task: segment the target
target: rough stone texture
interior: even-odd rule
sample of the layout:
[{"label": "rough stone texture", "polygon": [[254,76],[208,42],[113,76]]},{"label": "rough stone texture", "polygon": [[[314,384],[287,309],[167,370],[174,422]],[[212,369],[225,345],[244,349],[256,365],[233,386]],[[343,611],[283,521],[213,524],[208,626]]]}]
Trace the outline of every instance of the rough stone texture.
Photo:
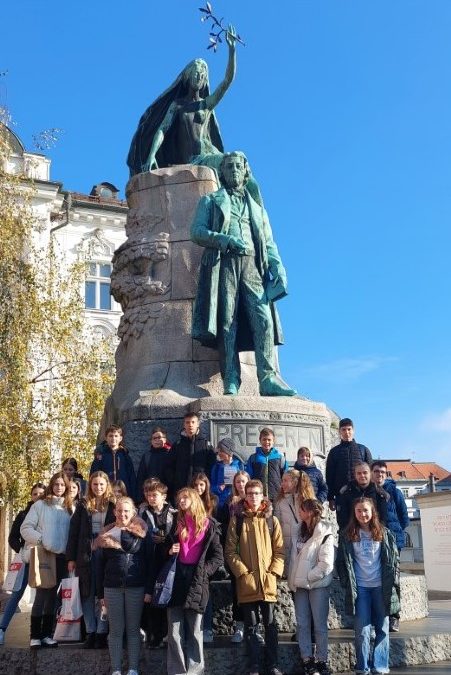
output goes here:
[{"label": "rough stone texture", "polygon": [[[423,618],[428,615],[428,601],[426,584],[424,576],[402,575],[401,576],[401,594],[402,602],[401,621],[409,621]],[[232,612],[230,594],[230,585],[228,581],[216,581],[211,583],[211,592],[213,600],[214,616],[213,622],[215,633],[222,635],[232,634]],[[278,583],[278,600],[275,610],[275,616],[279,631],[283,633],[293,633],[295,629],[295,617],[292,598],[287,583],[283,581]],[[338,579],[334,579],[331,586],[330,605],[328,624],[330,630],[346,628],[353,628],[352,617],[346,616],[344,609],[344,594]]]},{"label": "rough stone texture", "polygon": [[[87,651],[73,646],[61,646],[56,650],[42,650],[32,653],[29,649],[5,648],[0,649],[0,675],[70,675],[80,672],[93,673],[97,675],[110,675],[110,665],[107,651]],[[445,632],[420,636],[390,638],[390,666],[394,667],[423,664],[447,660],[451,658],[451,635]],[[231,645],[228,640],[224,641],[216,639],[213,647],[205,650],[205,672],[209,675],[244,675],[248,673],[246,665],[246,653],[244,644]],[[332,671],[338,673],[353,670],[355,661],[355,655],[352,637],[343,637],[339,639],[333,637],[329,642],[329,661]],[[143,649],[141,655],[140,672],[155,675],[166,675],[166,650],[151,651]],[[279,643],[279,664],[282,670],[289,673],[299,662],[298,645],[284,641]],[[125,663],[122,672],[126,672]]]}]

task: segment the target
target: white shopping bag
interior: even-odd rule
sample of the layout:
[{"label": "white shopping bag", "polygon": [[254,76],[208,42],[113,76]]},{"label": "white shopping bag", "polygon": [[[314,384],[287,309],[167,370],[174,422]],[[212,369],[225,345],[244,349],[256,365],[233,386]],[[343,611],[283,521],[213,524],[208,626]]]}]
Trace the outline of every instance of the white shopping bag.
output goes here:
[{"label": "white shopping bag", "polygon": [[18,591],[22,586],[25,564],[22,559],[21,552],[16,553],[9,567],[3,586],[3,590],[9,592]]},{"label": "white shopping bag", "polygon": [[83,614],[79,586],[79,578],[73,574],[68,578],[61,579],[61,590],[62,604],[60,614],[61,619],[68,621],[78,620]]},{"label": "white shopping bag", "polygon": [[67,620],[58,615],[53,639],[59,642],[76,642],[80,641],[81,631],[81,619],[79,618],[75,620]]}]

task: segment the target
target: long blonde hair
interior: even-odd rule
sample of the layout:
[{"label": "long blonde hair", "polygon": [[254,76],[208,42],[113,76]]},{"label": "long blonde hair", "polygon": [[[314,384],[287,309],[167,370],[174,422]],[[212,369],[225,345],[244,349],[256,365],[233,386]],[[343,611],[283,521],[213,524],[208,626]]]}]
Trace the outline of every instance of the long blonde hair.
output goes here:
[{"label": "long blonde hair", "polygon": [[[293,483],[295,488],[294,492],[296,494],[298,481],[299,481],[300,473],[297,469],[291,468],[283,472],[283,476],[288,475],[291,477]],[[275,501],[277,502],[284,498],[285,494],[281,485],[280,490],[276,497]]]},{"label": "long blonde hair", "polygon": [[[96,511],[103,512],[107,510],[109,503],[115,503],[115,498],[108,475],[102,471],[97,471],[90,474],[86,497],[86,504],[87,510],[91,513]],[[101,478],[106,481],[106,491],[100,498],[100,508],[98,508],[97,501],[98,499],[94,494],[92,490],[92,482],[94,478]]]},{"label": "long blonde hair", "polygon": [[[192,488],[186,487],[178,491],[176,499],[178,509],[177,520],[177,532],[180,538],[184,541],[188,540],[189,533],[186,515],[189,514],[194,522],[195,536],[197,537],[201,532],[205,530],[207,522],[207,518],[205,508],[201,498],[196,490]],[[191,501],[191,507],[186,511],[181,510],[179,504],[182,496],[188,496]]]},{"label": "long blonde hair", "polygon": [[296,494],[300,505],[306,500],[310,499],[312,500],[316,500],[316,495],[311,482],[308,476],[305,472],[301,470],[297,485]]}]

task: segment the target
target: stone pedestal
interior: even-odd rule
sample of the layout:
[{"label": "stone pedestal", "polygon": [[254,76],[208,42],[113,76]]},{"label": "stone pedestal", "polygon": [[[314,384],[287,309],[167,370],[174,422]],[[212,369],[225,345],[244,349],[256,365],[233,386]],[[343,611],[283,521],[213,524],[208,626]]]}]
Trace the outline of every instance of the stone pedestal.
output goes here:
[{"label": "stone pedestal", "polygon": [[287,452],[288,459],[294,462],[299,445],[308,445],[321,462],[332,442],[331,427],[337,418],[323,403],[317,403],[298,397],[260,397],[253,353],[241,353],[242,385],[237,397],[224,397],[217,351],[203,347],[191,338],[192,315],[202,249],[190,240],[190,227],[200,197],[218,188],[216,173],[208,167],[184,165],[135,175],[128,184],[126,191],[129,208],[126,228],[127,240],[116,252],[113,260],[112,293],[124,310],[118,333],[121,341],[116,354],[116,384],[106,407],[103,425],[118,423],[124,427],[126,443],[137,461],[147,447],[152,426],[157,423],[167,427],[170,440],[178,437],[187,410],[199,413],[205,430],[214,442],[225,436],[232,436],[245,457],[257,446],[259,429],[269,425],[274,429],[278,445]]}]

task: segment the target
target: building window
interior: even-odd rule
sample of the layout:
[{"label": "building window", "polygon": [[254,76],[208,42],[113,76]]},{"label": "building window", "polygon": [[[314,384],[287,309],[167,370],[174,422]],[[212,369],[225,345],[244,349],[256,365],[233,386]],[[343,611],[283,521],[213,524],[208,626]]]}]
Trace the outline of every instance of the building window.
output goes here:
[{"label": "building window", "polygon": [[407,488],[401,488],[402,493],[404,497],[405,498],[409,498],[409,489]]},{"label": "building window", "polygon": [[420,494],[423,493],[423,487],[415,487],[415,492],[416,494]]},{"label": "building window", "polygon": [[87,277],[85,283],[85,307],[88,309],[94,309],[107,311],[111,311],[110,278],[112,267],[110,263],[98,262],[89,263]]}]

